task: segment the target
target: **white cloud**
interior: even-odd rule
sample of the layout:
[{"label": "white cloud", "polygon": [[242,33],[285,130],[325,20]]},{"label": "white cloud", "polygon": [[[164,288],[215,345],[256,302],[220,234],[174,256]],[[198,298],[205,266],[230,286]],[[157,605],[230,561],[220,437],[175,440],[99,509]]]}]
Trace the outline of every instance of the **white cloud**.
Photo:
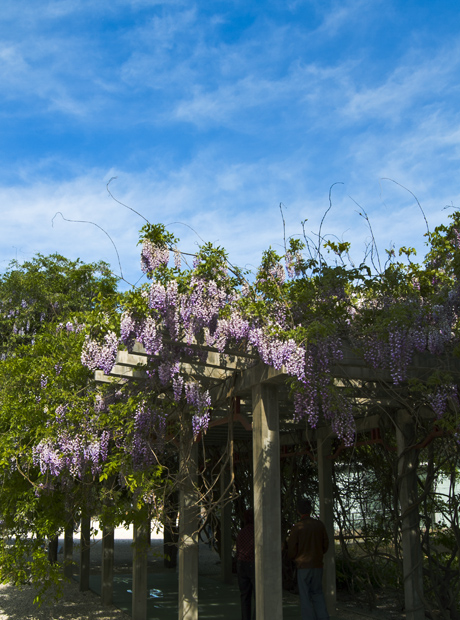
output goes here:
[{"label": "white cloud", "polygon": [[405,58],[397,65],[386,79],[373,86],[353,86],[353,92],[348,93],[347,101],[343,108],[343,114],[355,120],[376,117],[390,119],[397,123],[410,108],[414,108],[417,115],[424,111],[424,107],[439,101],[442,106],[449,92],[457,89],[456,77],[460,66],[460,45],[453,46],[449,45],[439,50],[434,56],[424,50],[410,50]]},{"label": "white cloud", "polygon": [[[319,27],[313,32],[311,36],[332,38],[345,28],[356,28],[361,23],[372,21],[378,19],[379,13],[378,5],[383,5],[382,0],[355,0],[334,0],[325,8],[324,4],[316,2],[314,3],[319,13],[323,15],[322,21]],[[391,10],[391,4],[388,2],[384,3],[386,13]]]},{"label": "white cloud", "polygon": [[212,92],[203,92],[200,88],[196,89],[191,100],[179,103],[174,112],[175,117],[179,120],[191,122],[200,126],[211,123],[225,124],[234,119],[234,115],[245,110],[264,105],[280,98],[280,93],[277,88],[278,84],[251,76],[232,84],[223,86]]},{"label": "white cloud", "polygon": [[[379,169],[375,162],[362,170],[362,176],[353,179],[352,168],[339,179],[316,179],[314,164],[297,152],[283,159],[265,159],[250,164],[225,162],[214,150],[203,151],[188,163],[171,169],[158,162],[156,166],[139,173],[130,173],[121,169],[92,171],[61,183],[41,178],[33,171],[23,173],[30,183],[22,187],[0,187],[0,203],[9,207],[4,213],[0,238],[0,269],[12,258],[26,259],[38,252],[45,254],[58,252],[72,259],[79,257],[86,261],[107,260],[118,273],[117,256],[110,241],[101,230],[89,224],[67,222],[55,215],[59,211],[68,219],[93,221],[106,230],[117,246],[125,277],[134,284],[140,276],[139,264],[138,231],[145,221],[109,198],[104,184],[113,176],[119,177],[109,185],[116,198],[138,211],[153,222],[164,222],[181,240],[180,249],[193,253],[202,239],[227,248],[232,263],[256,269],[263,250],[270,246],[283,254],[283,229],[279,206],[282,202],[287,236],[302,234],[301,221],[306,219],[305,232],[316,243],[320,222],[329,205],[328,194],[330,182],[341,179],[346,183],[332,188],[332,208],[325,220],[322,231],[327,238],[351,240],[354,259],[359,263],[370,235],[366,222],[357,212],[359,208],[348,196],[353,197],[369,215],[382,258],[390,244],[415,246],[423,252],[424,223],[416,202],[406,190],[378,177],[392,173],[392,163]],[[446,218],[442,208],[452,200],[459,205],[460,191],[452,191],[456,181],[434,193],[424,170],[403,172],[393,177],[416,194],[433,226]]]},{"label": "white cloud", "polygon": [[[15,45],[3,45],[0,49],[0,78],[2,82],[2,92],[0,98],[30,103],[28,114],[42,113],[47,110],[59,111],[72,116],[86,116],[91,106],[88,100],[87,80],[91,80],[92,69],[87,66],[88,74],[84,67],[85,57],[80,54],[78,41],[38,38],[40,39]],[[77,67],[78,56],[81,62]],[[82,86],[86,81],[86,89]]]},{"label": "white cloud", "polygon": [[[328,201],[328,188],[336,180],[347,184],[333,189],[334,206],[323,229],[339,237],[351,235],[361,247],[370,234],[347,194],[351,194],[369,213],[384,248],[391,241],[404,243],[408,230],[418,237],[423,233],[417,208],[408,194],[378,179],[391,176],[418,195],[430,218],[437,223],[442,206],[458,199],[456,176],[459,162],[460,116],[457,112],[460,46],[450,40],[438,44],[435,52],[410,46],[415,37],[407,36],[407,48],[402,58],[380,59],[381,74],[376,71],[364,46],[342,52],[338,41],[348,28],[363,28],[379,19],[382,4],[363,0],[316,4],[322,24],[318,29],[294,16],[303,6],[295,2],[287,19],[276,21],[284,3],[277,3],[275,12],[254,10],[242,28],[238,20],[247,18],[232,9],[201,7],[199,3],[113,0],[48,2],[19,20],[21,10],[31,2],[6,2],[0,21],[3,25],[0,58],[1,99],[6,103],[0,114],[36,120],[37,135],[46,116],[45,131],[62,131],[62,152],[50,155],[44,139],[33,142],[30,151],[21,145],[16,160],[4,163],[2,178],[17,178],[24,187],[0,187],[0,200],[11,207],[1,231],[3,260],[19,255],[57,250],[94,261],[101,256],[116,261],[110,242],[95,227],[56,220],[54,229],[49,222],[57,210],[77,219],[93,219],[114,237],[127,270],[138,271],[137,229],[143,221],[107,198],[104,182],[115,173],[120,178],[112,185],[117,196],[152,219],[189,224],[202,236],[228,248],[235,262],[257,264],[262,249],[271,244],[282,248],[282,229],[278,203],[284,202],[288,235],[300,232],[300,221],[309,217],[308,230],[316,231]],[[173,224],[188,249],[194,249],[197,238],[185,225]],[[83,137],[77,146],[68,147],[77,127]],[[114,158],[100,144],[114,139]],[[66,183],[46,176],[50,172],[56,178],[68,169]],[[110,161],[118,161],[118,170],[108,171]],[[84,25],[99,20],[100,30]],[[368,42],[375,55],[378,42]],[[107,126],[114,129],[108,141]]]},{"label": "white cloud", "polygon": [[[112,236],[119,250],[124,271],[131,281],[137,278],[138,264],[137,232],[143,223],[141,219],[108,198],[104,182],[114,175],[119,177],[109,186],[116,197],[143,214],[150,220],[171,224],[171,230],[182,239],[182,248],[190,252],[195,251],[199,238],[188,226],[195,230],[201,238],[227,248],[234,263],[257,265],[263,250],[271,244],[282,248],[282,228],[278,205],[285,196],[280,195],[284,181],[276,177],[277,171],[262,164],[247,166],[230,166],[212,162],[212,154],[204,154],[192,163],[166,175],[160,170],[150,170],[140,174],[127,174],[122,171],[94,172],[64,183],[37,181],[24,188],[0,188],[0,202],[10,205],[2,226],[2,265],[12,258],[27,258],[37,252],[48,253],[57,251],[71,258],[80,257],[87,261],[108,260],[116,270],[116,256],[110,242],[100,230],[88,224],[67,223],[57,216],[52,227],[51,220],[59,210],[68,219],[93,221],[101,226]],[[293,207],[293,216],[288,228],[298,230],[299,215]]]}]

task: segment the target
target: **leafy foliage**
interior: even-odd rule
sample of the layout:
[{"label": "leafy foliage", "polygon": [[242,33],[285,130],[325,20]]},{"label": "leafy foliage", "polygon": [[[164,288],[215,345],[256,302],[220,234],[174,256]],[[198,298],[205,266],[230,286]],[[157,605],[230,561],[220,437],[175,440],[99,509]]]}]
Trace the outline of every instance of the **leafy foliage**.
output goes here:
[{"label": "leafy foliage", "polygon": [[[421,264],[414,263],[415,251],[408,247],[389,251],[386,265],[377,269],[371,252],[360,264],[352,261],[350,243],[327,241],[313,253],[310,240],[288,239],[283,256],[271,248],[264,253],[255,277],[229,264],[225,249],[206,243],[198,249],[191,266],[184,266],[177,239],[161,224],[147,224],[141,231],[141,267],[150,282],[121,295],[115,292],[116,283],[103,264],[88,266],[58,257],[39,257],[20,266],[14,262],[0,280],[1,388],[0,475],[4,483],[0,496],[6,532],[16,534],[25,545],[52,536],[88,509],[108,524],[137,519],[146,512],[159,518],[169,510],[181,481],[176,448],[182,436],[191,433],[196,438],[207,431],[212,415],[212,402],[207,383],[188,370],[205,362],[209,352],[218,353],[224,366],[237,354],[245,368],[258,361],[285,371],[290,380],[293,416],[313,428],[326,422],[347,447],[356,444],[355,415],[367,412],[370,402],[381,402],[374,384],[346,377],[336,381],[337,369],[348,359],[359,359],[376,378],[385,398],[395,406],[409,410],[420,431],[427,432],[419,412],[429,409],[440,428],[454,438],[459,434],[457,386],[451,360],[460,351],[459,326],[460,213],[454,213],[450,222],[427,234],[428,253]],[[146,363],[134,371],[130,382],[109,379],[119,349],[139,350],[139,344]],[[8,579],[16,569],[18,579],[23,579],[25,551],[20,545],[13,551],[3,548]],[[422,375],[415,370],[420,356],[432,360]],[[105,385],[95,386],[93,371],[99,369],[106,375]],[[380,528],[376,521],[365,525],[374,535]],[[215,483],[201,479],[207,489]],[[381,535],[379,545],[389,544]]]},{"label": "leafy foliage", "polygon": [[[0,499],[3,534],[0,552],[2,556],[0,579],[18,582],[32,580],[55,586],[58,580],[57,568],[51,566],[43,549],[44,541],[51,539],[68,524],[78,520],[81,507],[92,493],[87,483],[94,478],[95,441],[101,432],[94,409],[95,388],[93,375],[80,361],[87,321],[96,307],[95,299],[99,294],[105,298],[114,294],[116,282],[105,264],[85,265],[79,261],[70,261],[58,255],[47,257],[39,256],[21,265],[13,262],[0,279],[0,332],[1,336],[0,383]],[[99,451],[97,467],[103,458]]]}]

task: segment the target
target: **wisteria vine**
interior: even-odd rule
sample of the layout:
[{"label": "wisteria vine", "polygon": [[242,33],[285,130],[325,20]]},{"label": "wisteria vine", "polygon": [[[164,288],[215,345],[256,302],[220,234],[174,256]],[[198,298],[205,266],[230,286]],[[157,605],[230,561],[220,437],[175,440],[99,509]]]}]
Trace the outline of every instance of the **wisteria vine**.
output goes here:
[{"label": "wisteria vine", "polygon": [[[183,372],[183,359],[204,361],[210,348],[224,355],[238,350],[276,369],[283,369],[290,378],[293,397],[293,415],[298,421],[304,418],[312,429],[324,420],[330,423],[334,432],[350,446],[355,440],[354,404],[345,391],[337,389],[333,369],[342,362],[344,346],[356,351],[371,368],[387,370],[395,389],[406,384],[415,354],[439,356],[452,352],[457,343],[460,290],[457,280],[458,234],[455,227],[441,229],[431,239],[432,249],[423,267],[391,262],[382,273],[372,273],[369,268],[344,267],[343,250],[350,250],[347,244],[326,244],[342,261],[334,266],[303,256],[304,244],[291,240],[283,258],[271,250],[264,254],[261,266],[252,284],[241,272],[230,271],[224,250],[205,244],[193,259],[193,267],[184,269],[176,242],[161,224],[143,228],[141,268],[151,282],[130,293],[118,308],[119,332],[107,330],[95,338],[87,335],[82,351],[81,362],[90,370],[100,369],[109,375],[116,361],[118,348],[123,345],[130,352],[136,343],[141,343],[148,360],[149,389],[156,394],[169,394],[169,398],[156,401],[155,408],[141,401],[136,410],[132,436],[127,440],[135,468],[151,465],[163,439],[172,403],[189,409],[194,436],[207,430],[211,417],[211,399],[205,385]],[[453,382],[444,377],[434,381],[424,390],[424,401],[441,419],[458,390]],[[450,252],[433,260],[439,239],[450,240]]]}]

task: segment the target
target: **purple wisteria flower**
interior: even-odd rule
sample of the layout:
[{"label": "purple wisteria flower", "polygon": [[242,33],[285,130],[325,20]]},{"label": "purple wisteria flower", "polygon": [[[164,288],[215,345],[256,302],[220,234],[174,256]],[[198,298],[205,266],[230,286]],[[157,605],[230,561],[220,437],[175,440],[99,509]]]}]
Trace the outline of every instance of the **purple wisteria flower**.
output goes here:
[{"label": "purple wisteria flower", "polygon": [[157,323],[153,317],[148,316],[142,323],[137,332],[137,340],[144,346],[145,350],[148,355],[158,355],[161,351],[163,347],[163,337],[161,333],[158,329]]},{"label": "purple wisteria flower", "polygon": [[286,269],[288,276],[292,279],[301,274],[302,268],[301,270],[302,262],[302,256],[300,252],[291,253],[293,252],[287,250],[285,257],[285,263]]},{"label": "purple wisteria flower", "polygon": [[180,270],[182,265],[180,264],[182,263],[181,258],[181,254],[178,248],[174,248],[174,260],[175,268],[179,270]]},{"label": "purple wisteria flower", "polygon": [[72,433],[63,429],[54,440],[50,438],[44,439],[32,448],[33,464],[39,467],[42,474],[49,474],[55,478],[65,473],[80,480],[88,470],[94,475],[100,473],[102,464],[107,458],[110,435],[108,431],[103,431],[99,437],[95,436],[91,438],[85,437],[77,433]]},{"label": "purple wisteria flower", "polygon": [[102,369],[106,375],[110,373],[115,363],[118,350],[118,339],[115,333],[111,331],[104,336],[104,342],[102,345],[86,336],[81,355],[81,361],[84,366],[91,370]]},{"label": "purple wisteria flower", "polygon": [[175,376],[172,381],[173,387],[173,392],[174,400],[178,403],[181,399],[184,387],[184,379],[180,376]]},{"label": "purple wisteria flower", "polygon": [[168,248],[164,246],[163,247],[153,244],[148,238],[143,240],[141,255],[141,270],[145,273],[151,273],[161,265],[167,265],[169,260],[169,252]]},{"label": "purple wisteria flower", "polygon": [[134,468],[138,470],[146,468],[157,462],[156,451],[163,449],[166,429],[166,417],[159,411],[150,409],[145,403],[140,403],[136,410],[134,420],[134,430],[131,443],[126,443],[125,448],[129,450],[131,455]]},{"label": "purple wisteria flower", "polygon": [[458,402],[459,404],[457,385],[443,385],[437,387],[432,394],[428,394],[428,401],[438,419],[442,418],[447,410],[448,400],[452,398],[458,407]]},{"label": "purple wisteria flower", "polygon": [[57,421],[61,423],[63,422],[68,409],[68,404],[62,404],[58,406],[57,405],[55,412]]},{"label": "purple wisteria flower", "polygon": [[94,404],[94,412],[99,413],[107,410],[107,408],[105,400],[100,394],[96,394]]},{"label": "purple wisteria flower", "polygon": [[196,414],[193,415],[192,421],[192,425],[194,436],[198,435],[200,431],[206,431],[209,425],[210,417],[211,398],[208,390],[203,390],[199,384],[195,382],[190,381],[185,384],[185,394],[187,403],[196,410]]}]

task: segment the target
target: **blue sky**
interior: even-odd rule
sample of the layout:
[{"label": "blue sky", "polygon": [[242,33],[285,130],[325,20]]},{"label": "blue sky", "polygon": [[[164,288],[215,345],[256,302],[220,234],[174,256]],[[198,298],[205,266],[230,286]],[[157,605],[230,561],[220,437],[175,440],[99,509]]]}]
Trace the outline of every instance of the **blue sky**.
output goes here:
[{"label": "blue sky", "polygon": [[307,219],[306,229],[313,237],[327,208],[331,184],[333,205],[323,225],[323,232],[352,241],[356,258],[361,256],[370,234],[357,205],[367,212],[381,251],[392,244],[411,245],[423,252],[425,224],[414,197],[387,177],[408,188],[420,200],[431,227],[447,219],[446,205],[459,206],[460,120],[460,8],[456,1],[366,0],[201,1],[175,0],[3,0],[0,16],[0,270],[12,259],[56,252],[87,261],[105,259],[119,272],[114,247],[97,226],[65,222],[57,212],[69,219],[93,221],[108,232],[117,246],[126,278],[133,283],[139,276],[138,230],[144,221],[112,200],[105,189],[108,181],[115,196],[154,222],[164,222],[181,240],[183,250],[193,251],[200,238],[226,247],[234,264],[256,266],[268,245],[282,251],[283,228],[278,205],[283,204],[287,235],[302,233],[300,222]]}]

